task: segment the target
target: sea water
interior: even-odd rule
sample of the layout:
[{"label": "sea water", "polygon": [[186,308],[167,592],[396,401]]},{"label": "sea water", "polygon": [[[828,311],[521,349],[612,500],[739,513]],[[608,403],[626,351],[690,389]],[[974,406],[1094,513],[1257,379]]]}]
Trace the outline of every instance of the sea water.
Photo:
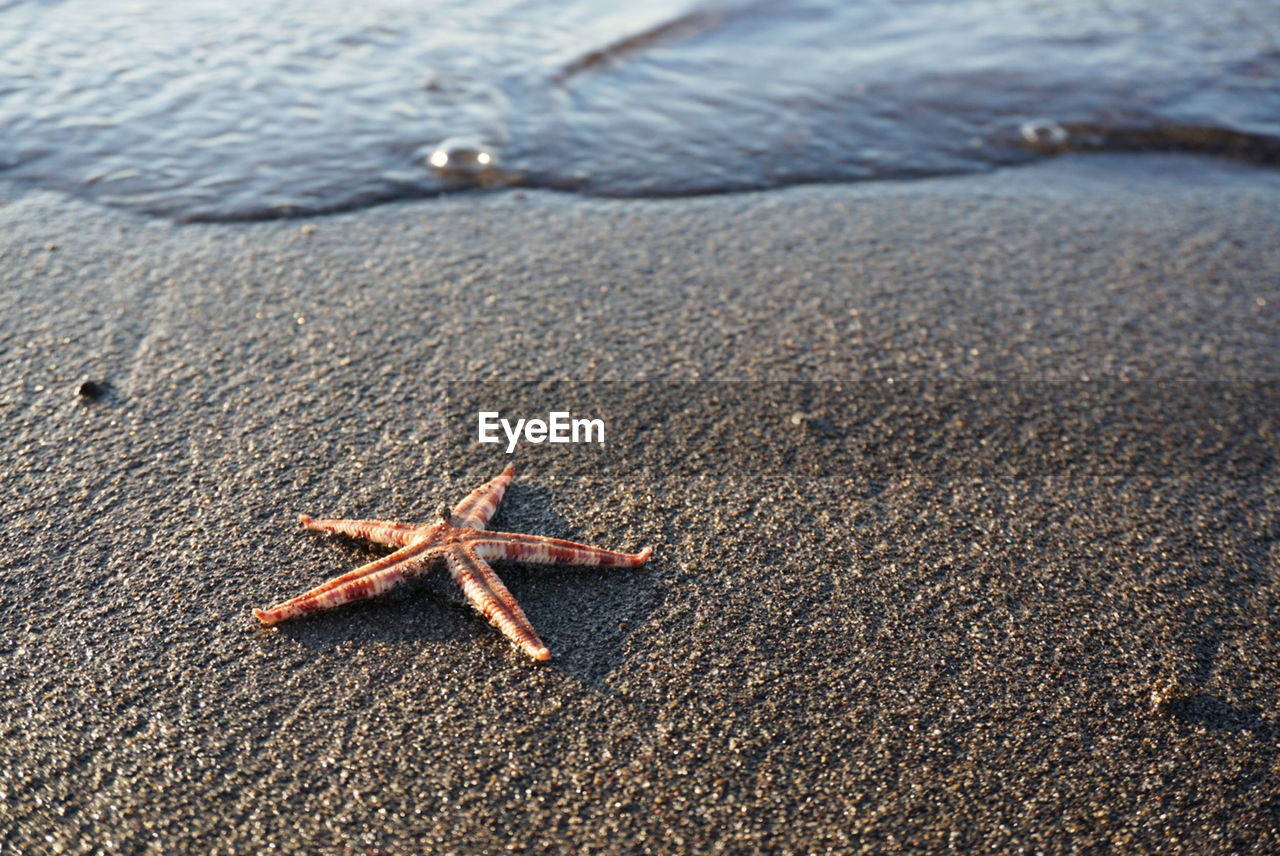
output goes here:
[{"label": "sea water", "polygon": [[1075,150],[1174,149],[1212,152],[1267,165],[1280,164],[1280,4],[1272,0],[798,0],[794,2],[711,2],[568,0],[397,2],[390,0],[191,0],[178,4],[145,0],[0,1],[0,179],[50,188],[133,210],[179,219],[239,219],[310,214],[474,188],[528,186],[607,196],[669,196],[772,188],[796,183],[894,179],[982,171]]}]

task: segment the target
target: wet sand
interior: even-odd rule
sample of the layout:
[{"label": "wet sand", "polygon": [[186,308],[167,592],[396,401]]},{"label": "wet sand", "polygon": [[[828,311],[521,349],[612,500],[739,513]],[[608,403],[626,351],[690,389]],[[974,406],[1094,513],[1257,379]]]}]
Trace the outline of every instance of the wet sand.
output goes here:
[{"label": "wet sand", "polygon": [[[666,201],[605,201],[514,191],[390,206],[305,222],[170,226],[37,191],[0,190],[0,621],[0,851],[25,853],[942,852],[1266,853],[1280,848],[1275,780],[1280,739],[1280,513],[1274,421],[1251,427],[1249,467],[1227,466],[1234,439],[1206,417],[1219,452],[1192,468],[1133,455],[1161,426],[1120,420],[1104,441],[1070,450],[1079,466],[1009,473],[963,465],[945,430],[917,431],[924,403],[839,427],[839,444],[876,429],[856,468],[827,448],[822,419],[799,459],[725,454],[653,417],[676,405],[679,386],[646,398],[639,380],[838,380],[1215,382],[1280,379],[1280,174],[1191,157],[1091,157],[985,176]],[[509,460],[499,447],[472,445],[448,418],[452,381],[613,380],[653,428],[630,438],[637,461],[656,445],[685,467],[629,466],[628,455],[521,449],[516,483],[494,525],[630,550],[651,544],[655,556],[642,570],[500,568],[554,658],[529,662],[457,598],[444,571],[382,599],[262,631],[249,613],[366,561],[371,550],[301,531],[298,513],[422,520],[495,473]],[[1025,449],[995,431],[984,460],[1016,459]],[[1015,408],[991,422],[1020,424]]]}]

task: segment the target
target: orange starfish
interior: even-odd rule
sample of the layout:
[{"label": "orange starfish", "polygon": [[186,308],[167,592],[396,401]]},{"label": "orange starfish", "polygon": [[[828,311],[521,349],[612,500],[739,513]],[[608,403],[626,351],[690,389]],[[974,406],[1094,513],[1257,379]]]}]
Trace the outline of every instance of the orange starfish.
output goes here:
[{"label": "orange starfish", "polygon": [[310,591],[265,610],[254,609],[255,616],[268,625],[309,613],[330,609],[349,602],[375,597],[424,572],[435,561],[442,558],[472,605],[522,651],[537,661],[549,659],[549,651],[539,639],[519,605],[486,561],[506,559],[531,563],[622,567],[642,565],[650,556],[650,547],[637,554],[615,552],[563,540],[532,535],[489,531],[485,529],[514,477],[514,465],[510,465],[498,476],[476,490],[451,511],[442,508],[440,523],[415,525],[369,520],[317,520],[303,514],[301,524],[313,530],[340,534],[399,549],[389,555],[329,581]]}]

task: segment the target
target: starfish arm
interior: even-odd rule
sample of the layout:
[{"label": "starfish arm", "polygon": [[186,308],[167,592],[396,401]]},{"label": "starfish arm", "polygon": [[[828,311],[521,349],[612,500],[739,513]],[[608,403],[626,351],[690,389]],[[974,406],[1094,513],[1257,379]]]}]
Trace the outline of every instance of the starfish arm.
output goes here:
[{"label": "starfish arm", "polygon": [[526,630],[538,647],[542,647],[531,624],[519,604],[492,568],[471,549],[464,548],[460,551],[469,565],[482,579],[484,583],[510,614],[516,623]]},{"label": "starfish arm", "polygon": [[565,540],[517,533],[489,532],[473,541],[471,546],[477,555],[485,559],[496,560],[504,559],[539,564],[562,565],[579,565],[609,567],[630,567],[644,564],[651,555],[651,548],[646,548],[638,554],[632,554],[607,550]]},{"label": "starfish arm", "polygon": [[446,552],[447,563],[451,574],[473,606],[494,626],[522,651],[535,660],[547,660],[551,654],[538,637],[521,609],[490,567],[469,549],[453,549]]},{"label": "starfish arm", "polygon": [[450,522],[453,526],[484,530],[500,504],[507,489],[514,477],[514,466],[509,464],[501,474],[474,491],[453,509]]},{"label": "starfish arm", "polygon": [[333,579],[303,594],[266,609],[255,609],[254,614],[263,623],[269,625],[309,613],[331,609],[355,600],[376,597],[398,586],[432,556],[424,545],[411,545]]},{"label": "starfish arm", "polygon": [[317,519],[302,514],[299,521],[304,527],[317,531],[343,535],[390,547],[405,547],[414,540],[414,534],[418,527],[406,524],[373,520]]}]

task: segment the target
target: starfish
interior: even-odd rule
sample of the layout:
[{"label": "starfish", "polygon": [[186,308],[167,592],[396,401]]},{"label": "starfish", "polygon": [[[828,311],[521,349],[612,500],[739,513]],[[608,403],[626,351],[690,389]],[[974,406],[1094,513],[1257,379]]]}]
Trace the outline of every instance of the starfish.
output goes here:
[{"label": "starfish", "polygon": [[504,559],[538,564],[630,567],[644,564],[651,554],[651,547],[636,554],[616,552],[554,538],[485,530],[514,477],[514,465],[508,465],[501,474],[476,490],[453,509],[442,508],[439,523],[417,525],[371,520],[315,519],[303,514],[299,521],[308,529],[354,537],[396,549],[393,553],[333,579],[301,595],[266,609],[254,609],[254,616],[267,625],[386,593],[442,559],[472,605],[518,648],[534,660],[547,660],[550,654],[533,629],[523,610],[486,561]]}]

